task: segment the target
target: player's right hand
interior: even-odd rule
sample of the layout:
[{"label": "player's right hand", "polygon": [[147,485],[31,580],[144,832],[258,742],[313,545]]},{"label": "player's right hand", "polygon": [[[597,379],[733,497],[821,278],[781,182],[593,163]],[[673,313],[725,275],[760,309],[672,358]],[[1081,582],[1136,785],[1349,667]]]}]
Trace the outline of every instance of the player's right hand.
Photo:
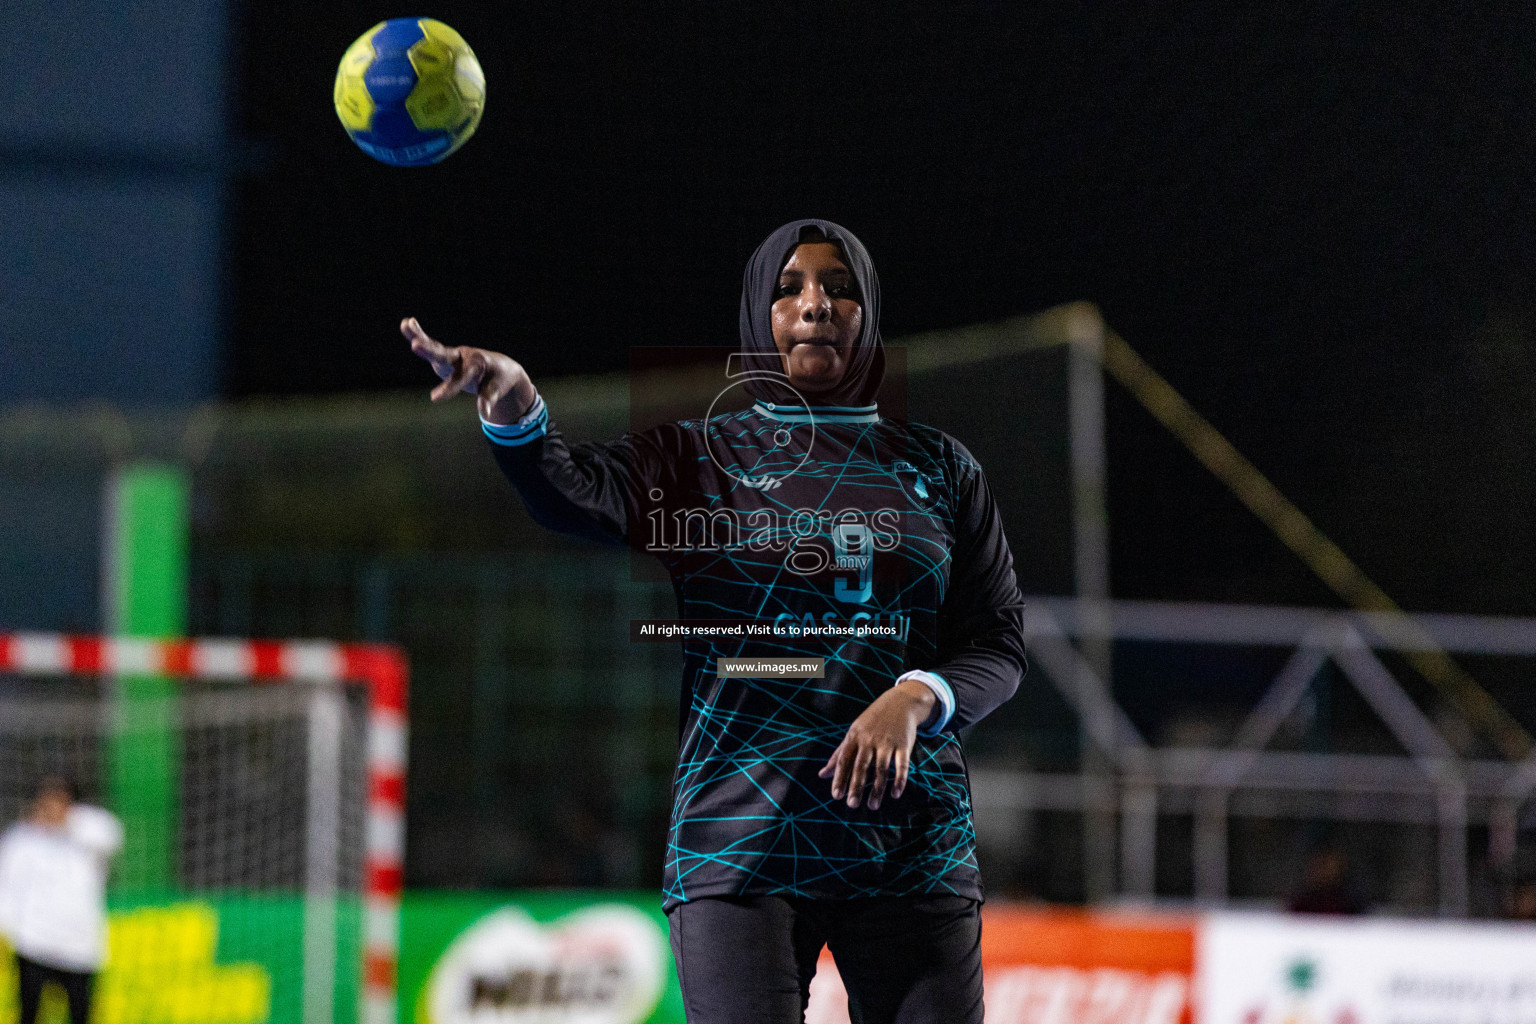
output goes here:
[{"label": "player's right hand", "polygon": [[407,318],[401,321],[400,330],[410,343],[412,352],[428,362],[441,380],[431,393],[433,402],[444,400],[462,392],[476,394],[479,416],[489,423],[508,424],[515,422],[532,407],[536,397],[534,386],[521,364],[501,353],[465,346],[446,346],[428,336],[415,318]]}]

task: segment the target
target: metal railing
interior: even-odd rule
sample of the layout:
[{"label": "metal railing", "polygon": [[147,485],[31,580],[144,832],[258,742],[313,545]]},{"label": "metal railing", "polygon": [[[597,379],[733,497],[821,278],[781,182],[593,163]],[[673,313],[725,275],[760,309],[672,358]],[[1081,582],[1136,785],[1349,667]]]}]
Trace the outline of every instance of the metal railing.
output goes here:
[{"label": "metal railing", "polygon": [[[1071,598],[1032,598],[1026,617],[1026,643],[1037,666],[1078,715],[1110,772],[1048,773],[992,769],[975,774],[978,815],[993,807],[1027,811],[1064,810],[1118,820],[1118,896],[1154,898],[1160,815],[1192,815],[1194,896],[1213,905],[1228,900],[1229,824],[1234,817],[1349,820],[1431,825],[1436,829],[1438,910],[1453,917],[1468,914],[1468,852],[1472,825],[1487,827],[1487,863],[1507,872],[1518,851],[1520,829],[1534,822],[1530,798],[1536,787],[1536,756],[1521,762],[1466,756],[1454,748],[1381,658],[1381,654],[1429,649],[1479,655],[1536,657],[1536,619],[1348,612],[1320,609],[1143,602],[1105,602],[1092,607]],[[1291,649],[1284,665],[1224,746],[1151,746],[1073,640],[1086,633],[1119,641],[1261,646]],[[1267,749],[1286,718],[1295,712],[1323,667],[1330,661],[1401,746],[1400,756]]]}]

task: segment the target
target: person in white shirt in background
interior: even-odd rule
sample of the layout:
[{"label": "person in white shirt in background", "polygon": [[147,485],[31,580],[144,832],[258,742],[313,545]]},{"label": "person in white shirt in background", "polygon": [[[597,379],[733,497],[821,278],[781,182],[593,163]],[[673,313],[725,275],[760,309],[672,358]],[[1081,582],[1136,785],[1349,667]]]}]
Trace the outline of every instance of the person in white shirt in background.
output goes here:
[{"label": "person in white shirt in background", "polygon": [[105,888],[110,858],[123,847],[123,827],[116,817],[103,808],[77,803],[73,782],[57,775],[42,779],[30,816],[0,834],[0,932],[15,954],[19,987],[19,1024],[35,1024],[42,990],[48,981],[61,985],[66,995],[72,1024],[89,1024],[92,988],[105,954],[106,938]]}]

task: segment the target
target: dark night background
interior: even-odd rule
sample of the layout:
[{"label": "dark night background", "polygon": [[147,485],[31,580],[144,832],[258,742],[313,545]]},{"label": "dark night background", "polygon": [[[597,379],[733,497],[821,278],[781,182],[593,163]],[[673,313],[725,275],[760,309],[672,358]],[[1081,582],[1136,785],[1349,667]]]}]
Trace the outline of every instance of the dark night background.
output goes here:
[{"label": "dark night background", "polygon": [[[1187,4],[687,2],[457,3],[412,9],[348,0],[170,0],[72,3],[0,2],[12,73],[0,79],[0,622],[8,631],[111,631],[105,480],[123,462],[171,461],[189,473],[188,634],[387,641],[410,653],[409,886],[655,885],[677,753],[678,652],[591,625],[671,614],[673,594],[608,553],[539,530],[488,459],[468,401],[429,406],[430,370],[410,355],[396,325],[411,314],[443,341],[504,349],[540,380],[626,370],[634,346],[735,345],[741,269],[761,238],[786,219],[825,216],[859,233],[880,268],[885,338],[993,322],[1084,300],[1404,609],[1536,616],[1536,45],[1536,8],[1528,4]],[[1336,596],[1112,379],[1107,385],[1111,589],[1114,597],[1340,607]],[[969,444],[987,468],[1030,599],[1073,592],[1063,349],[914,375],[909,408]],[[336,66],[348,45],[383,18],[440,17],[470,41],[486,71],[489,101],[477,135],[440,166],[398,170],[372,161],[348,139],[331,105]],[[1112,649],[1110,688],[1132,722],[1158,749],[1226,744],[1290,655],[1288,647],[1120,641]],[[1093,898],[1075,809],[991,817],[984,862],[998,892],[1070,902]],[[1043,670],[965,742],[978,771],[1068,775],[1085,764],[1081,725]],[[1435,906],[1432,828],[1353,820],[1334,820],[1377,905],[1417,914]],[[1297,753],[1393,754],[1405,749],[1339,668],[1323,668],[1274,748]],[[1255,818],[1232,831],[1232,898],[1282,900],[1328,820]],[[547,385],[554,416],[578,439],[617,434],[628,416],[618,378]],[[1157,898],[1192,896],[1195,829],[1187,809],[1159,797]],[[1536,734],[1529,657],[1458,654],[1456,663]],[[1498,756],[1402,656],[1382,661],[1461,756]],[[1500,914],[1511,872],[1475,799],[1469,832],[1474,915]],[[1517,869],[1536,880],[1530,800]]]},{"label": "dark night background", "polygon": [[[1099,304],[1109,322],[1405,607],[1420,609],[1536,614],[1531,472],[1536,322],[1536,135],[1535,13],[1526,5],[1408,5],[706,4],[454,4],[418,12],[286,2],[249,4],[239,13],[234,74],[238,126],[252,156],[235,194],[228,395],[426,388],[431,375],[405,351],[394,325],[410,313],[442,340],[507,349],[539,376],[623,369],[631,344],[733,343],[741,267],[760,238],[785,219],[814,214],[846,223],[867,242],[883,278],[886,336],[984,321],[1082,298]],[[1336,604],[1333,598],[1113,384],[1109,401],[1114,588],[1122,596]],[[350,41],[381,18],[412,12],[445,19],[470,41],[488,74],[487,112],[476,137],[440,167],[403,171],[371,162],[343,134],[328,99],[337,59]]]}]

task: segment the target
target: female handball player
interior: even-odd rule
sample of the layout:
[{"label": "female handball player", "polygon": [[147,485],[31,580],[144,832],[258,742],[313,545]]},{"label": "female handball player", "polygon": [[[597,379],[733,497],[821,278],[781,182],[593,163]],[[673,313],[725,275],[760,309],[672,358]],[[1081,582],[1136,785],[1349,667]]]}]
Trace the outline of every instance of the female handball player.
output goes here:
[{"label": "female handball player", "polygon": [[[979,882],[968,780],[959,734],[1013,695],[1025,670],[1021,599],[1000,518],[981,468],[964,446],[938,429],[881,415],[875,399],[885,372],[878,279],[864,245],[848,230],[825,220],[799,220],[773,231],[749,260],[741,299],[738,377],[754,402],[744,410],[665,424],[598,444],[567,444],[524,368],[504,353],[440,344],[408,318],[401,331],[441,379],[433,400],[473,392],[494,457],[536,521],[552,530],[651,551],[668,567],[683,621],[728,620],[780,627],[779,633],[685,638],[681,731],[662,888],[687,1017],[694,1024],[800,1023],[821,949],[829,946],[844,982],[854,1024],[979,1024],[982,1019]],[[823,658],[819,677],[761,674],[722,673],[719,659]]]}]

